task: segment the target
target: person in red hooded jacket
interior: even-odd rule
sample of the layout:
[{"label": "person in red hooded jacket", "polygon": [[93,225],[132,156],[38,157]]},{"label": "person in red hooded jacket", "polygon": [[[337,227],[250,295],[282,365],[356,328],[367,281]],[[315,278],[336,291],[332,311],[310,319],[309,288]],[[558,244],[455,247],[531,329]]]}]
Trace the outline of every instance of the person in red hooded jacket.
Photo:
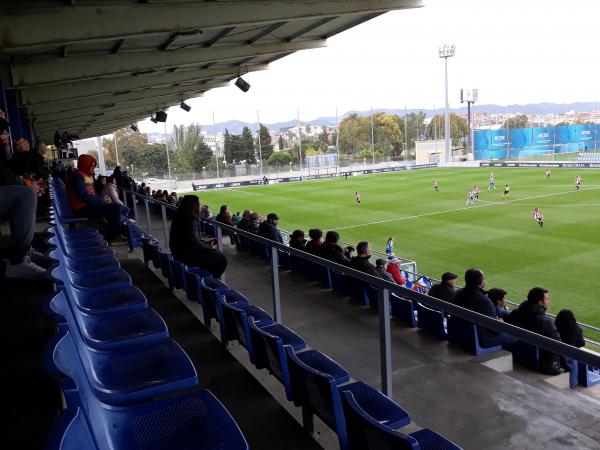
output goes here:
[{"label": "person in red hooded jacket", "polygon": [[120,233],[121,208],[119,204],[111,203],[105,204],[100,197],[96,195],[93,176],[96,165],[96,161],[94,157],[87,154],[83,154],[78,157],[77,168],[70,176],[67,186],[67,191],[69,203],[71,208],[76,215],[89,218],[101,218],[106,220],[108,224],[108,232],[106,237],[109,241],[119,237]]}]

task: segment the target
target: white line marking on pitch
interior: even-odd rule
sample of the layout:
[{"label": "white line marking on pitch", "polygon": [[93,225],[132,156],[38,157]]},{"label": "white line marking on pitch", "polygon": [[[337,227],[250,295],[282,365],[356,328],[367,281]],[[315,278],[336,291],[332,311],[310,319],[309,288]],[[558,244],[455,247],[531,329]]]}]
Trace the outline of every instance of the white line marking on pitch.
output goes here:
[{"label": "white line marking on pitch", "polygon": [[[499,205],[504,205],[516,202],[538,198],[548,197],[567,194],[572,194],[579,191],[565,191],[565,192],[538,195],[503,201],[493,202],[489,202],[483,205],[477,205],[469,207],[464,207],[441,211],[439,211],[403,217],[354,225],[339,227],[331,227],[329,228],[338,230],[354,228],[371,225],[412,219],[429,216],[473,209]],[[581,189],[580,191],[583,191],[600,189],[600,188],[595,188]]]}]

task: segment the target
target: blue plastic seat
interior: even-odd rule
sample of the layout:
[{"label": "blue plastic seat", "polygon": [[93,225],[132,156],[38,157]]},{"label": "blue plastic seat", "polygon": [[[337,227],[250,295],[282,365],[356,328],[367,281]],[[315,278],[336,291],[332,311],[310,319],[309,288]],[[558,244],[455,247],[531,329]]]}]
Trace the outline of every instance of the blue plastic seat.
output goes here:
[{"label": "blue plastic seat", "polygon": [[142,310],[108,315],[92,315],[83,313],[77,309],[73,314],[68,314],[66,308],[71,308],[63,291],[55,296],[51,303],[53,311],[74,318],[81,337],[88,346],[101,350],[110,350],[133,345],[153,343],[166,339],[169,335],[165,322],[153,309],[147,308]]},{"label": "blue plastic seat", "polygon": [[150,235],[148,234],[141,234],[141,244],[143,255],[144,262],[147,263],[153,260],[153,256],[154,252],[152,247],[156,246],[157,247],[159,246],[159,242]]},{"label": "blue plastic seat", "polygon": [[[396,431],[391,427],[383,424],[364,410],[351,391],[347,390],[342,393],[343,410],[347,435],[347,450],[461,450],[458,446],[437,433],[429,429],[423,429],[407,435]],[[400,405],[395,406],[400,409]]]},{"label": "blue plastic seat", "polygon": [[143,232],[133,220],[128,220],[125,222],[125,226],[128,240],[130,252],[133,252],[134,248],[142,247],[142,236]]},{"label": "blue plastic seat", "polygon": [[186,353],[172,340],[168,339],[155,344],[118,349],[110,351],[101,351],[89,348],[69,332],[59,342],[54,351],[54,360],[58,370],[75,379],[78,384],[88,381],[92,393],[99,401],[112,405],[127,405],[149,400],[157,396],[193,386],[199,382],[193,365]]},{"label": "blue plastic seat", "polygon": [[375,310],[378,310],[379,303],[378,294],[378,287],[370,284],[366,284],[364,288],[366,297],[369,307],[370,307]]},{"label": "blue plastic seat", "polygon": [[158,252],[160,263],[160,267],[162,274],[168,281],[169,290],[173,290],[174,286],[174,282],[173,278],[172,269],[170,262],[173,260],[173,256],[160,248]]},{"label": "blue plastic seat", "polygon": [[196,302],[201,304],[201,298],[200,300],[201,291],[200,286],[203,278],[212,278],[212,275],[208,272],[196,267],[189,268],[186,265],[184,273],[184,288],[186,292],[186,297],[188,300]]},{"label": "blue plastic seat", "polygon": [[304,264],[305,263],[309,269],[309,276],[314,280],[330,288],[331,286],[330,281],[329,270],[328,268],[317,263],[304,260]]},{"label": "blue plastic seat", "polygon": [[[337,433],[341,450],[348,450],[348,444],[341,395],[345,391],[351,391],[360,405],[379,422],[388,426],[395,428],[409,424],[410,420],[409,414],[391,400],[375,389],[360,381],[344,384],[325,372],[311,367],[300,360],[300,356],[311,351],[295,354],[289,345],[286,349],[291,374],[295,403],[297,391],[301,394],[301,404],[322,419],[331,429]],[[300,390],[296,390],[296,384],[300,385]]]},{"label": "blue plastic seat", "polygon": [[84,313],[97,315],[114,314],[141,310],[148,308],[148,302],[144,295],[137,287],[129,286],[129,287],[106,291],[94,292],[96,291],[84,291],[70,287],[69,292],[73,301]]},{"label": "blue plastic seat", "polygon": [[[120,269],[120,264],[117,258],[113,256],[105,256],[95,259],[85,259],[64,257],[64,261],[68,269],[73,272],[80,273],[87,273],[91,272],[95,273],[108,272]],[[52,258],[55,250],[49,254]]]},{"label": "blue plastic seat", "polygon": [[51,271],[51,275],[56,281],[62,284],[70,283],[74,287],[79,290],[90,291],[96,291],[100,292],[129,287],[132,286],[131,278],[128,273],[120,269],[115,270],[108,272],[92,273],[94,272],[82,273],[72,272],[62,264]]},{"label": "blue plastic seat", "polygon": [[184,276],[185,272],[185,264],[179,261],[173,260],[168,261],[171,267],[171,272],[173,279],[173,284],[174,288],[179,289],[183,289],[185,284]]},{"label": "blue plastic seat", "polygon": [[330,285],[332,289],[343,293],[347,293],[347,276],[342,272],[335,269],[330,269],[329,274],[330,272]]},{"label": "blue plastic seat", "polygon": [[229,287],[224,283],[218,279],[212,279],[214,278],[207,279],[203,278],[200,282],[200,293],[201,291],[200,299],[203,312],[204,324],[210,327],[212,319],[218,319],[216,302],[217,304],[217,296],[222,294],[229,290]]},{"label": "blue plastic seat", "polygon": [[447,320],[447,333],[449,341],[465,348],[473,354],[478,356],[502,350],[502,346],[482,347],[479,342],[477,328],[475,324],[467,321],[456,316],[450,316]]},{"label": "blue plastic seat", "polygon": [[443,340],[447,340],[446,320],[443,311],[436,310],[428,307],[418,302],[418,327],[433,335],[439,339]]},{"label": "blue plastic seat", "polygon": [[291,401],[293,400],[291,383],[284,345],[290,345],[295,352],[303,349],[307,346],[302,338],[284,326],[279,324],[267,325],[261,329],[256,324],[253,317],[248,318],[250,337],[254,354],[254,364],[258,369],[265,368],[283,384],[286,394],[287,399]]},{"label": "blue plastic seat", "polygon": [[408,299],[403,298],[394,293],[390,293],[390,305],[391,315],[409,326],[413,328],[417,326],[417,320],[414,305],[412,301]]},{"label": "blue plastic seat", "polygon": [[595,368],[590,366],[583,363],[577,363],[578,375],[578,381],[579,385],[586,387],[591,387],[595,385],[600,383],[600,368]]}]

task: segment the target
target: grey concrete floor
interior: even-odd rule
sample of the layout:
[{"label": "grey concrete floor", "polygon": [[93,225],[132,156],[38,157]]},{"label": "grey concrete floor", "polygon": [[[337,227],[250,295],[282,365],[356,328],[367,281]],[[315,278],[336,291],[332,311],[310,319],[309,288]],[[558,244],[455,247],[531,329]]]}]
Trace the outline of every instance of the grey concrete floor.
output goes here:
[{"label": "grey concrete floor", "polygon": [[[496,372],[462,350],[392,321],[393,399],[410,413],[414,423],[403,431],[409,432],[422,427],[433,428],[466,449],[600,449],[600,386],[591,389],[571,390],[565,386],[564,380],[551,379],[518,367],[507,373]],[[303,336],[309,345],[327,354],[343,366],[355,378],[380,388],[380,366],[377,314],[297,274],[282,270],[280,274],[282,306],[282,323]],[[266,262],[250,254],[237,251],[233,246],[225,245],[229,263],[226,275],[227,284],[245,294],[254,303],[272,314],[272,302],[270,270]],[[230,350],[299,421],[300,413],[284,399],[282,386],[264,371],[256,371],[250,365],[243,349],[233,345]],[[331,431],[318,423],[320,445],[327,449],[337,449],[337,440]],[[163,242],[161,216],[153,216],[152,234]],[[145,224],[145,217],[139,222]]]}]

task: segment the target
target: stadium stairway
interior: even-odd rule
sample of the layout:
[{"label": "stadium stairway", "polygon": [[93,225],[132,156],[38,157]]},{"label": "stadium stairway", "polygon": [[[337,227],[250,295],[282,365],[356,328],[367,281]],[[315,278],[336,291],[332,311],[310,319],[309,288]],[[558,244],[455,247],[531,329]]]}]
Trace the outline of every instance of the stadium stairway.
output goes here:
[{"label": "stadium stairway", "polygon": [[[460,348],[392,320],[393,398],[411,413],[415,426],[432,428],[466,449],[497,449],[516,448],[539,449],[600,449],[600,386],[588,389],[570,390],[566,376],[547,377],[518,366],[507,372],[500,372],[489,367],[489,357],[473,357]],[[321,286],[299,274],[281,270],[282,323],[304,337],[311,346],[330,356],[356,377],[375,387],[380,388],[378,318],[371,309]],[[225,244],[229,264],[226,274],[228,286],[243,293],[255,304],[273,314],[270,269],[264,260]],[[247,360],[247,353],[236,344],[229,344],[229,350],[300,423],[301,412],[286,401],[282,386],[264,371],[256,371]],[[336,436],[324,425],[317,420],[315,426],[320,444],[327,449],[338,449]],[[185,299],[182,291],[174,291],[177,296],[198,318],[202,317],[201,308]],[[152,217],[152,233],[164,246],[162,224],[159,219]],[[217,337],[219,333],[217,323],[211,331]],[[141,256],[141,250],[137,249],[130,257]],[[153,271],[161,278],[160,271]]]}]

